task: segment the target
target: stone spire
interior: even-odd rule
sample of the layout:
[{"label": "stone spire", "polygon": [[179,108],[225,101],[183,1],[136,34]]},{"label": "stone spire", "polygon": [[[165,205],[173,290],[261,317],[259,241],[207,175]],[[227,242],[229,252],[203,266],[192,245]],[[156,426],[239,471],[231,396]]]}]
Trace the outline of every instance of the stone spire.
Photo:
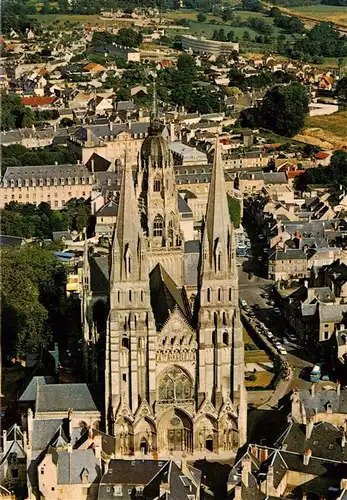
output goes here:
[{"label": "stone spire", "polygon": [[149,135],[151,136],[160,134],[160,124],[158,111],[157,98],[157,94],[156,81],[157,75],[155,74],[157,73],[153,74],[153,86],[152,103],[152,107],[150,116],[150,120]]},{"label": "stone spire", "polygon": [[141,236],[140,221],[138,210],[138,206],[135,192],[132,169],[125,159],[118,208],[117,218],[113,242],[112,261],[112,274],[113,280],[120,281],[133,281],[135,277],[139,277],[139,271],[140,257],[139,253]]},{"label": "stone spire", "polygon": [[212,269],[216,271],[227,271],[230,266],[230,262],[232,241],[232,227],[230,218],[226,191],[224,171],[221,154],[221,148],[219,138],[217,138],[216,142],[213,167],[208,199],[206,216],[203,237],[203,249]]}]

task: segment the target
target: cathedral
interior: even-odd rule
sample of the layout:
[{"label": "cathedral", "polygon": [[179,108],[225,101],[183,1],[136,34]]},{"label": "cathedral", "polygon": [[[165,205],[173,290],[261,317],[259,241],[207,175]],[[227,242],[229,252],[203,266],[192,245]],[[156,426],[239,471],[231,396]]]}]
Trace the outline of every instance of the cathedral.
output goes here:
[{"label": "cathedral", "polygon": [[[143,143],[137,172],[133,172],[131,166],[126,164],[123,171],[117,218],[110,255],[109,310],[106,339],[105,382],[105,407],[107,432],[116,436],[116,455],[139,455],[161,456],[175,452],[193,454],[212,452],[217,454],[232,453],[246,442],[247,402],[244,380],[244,348],[238,301],[238,278],[236,264],[234,230],[230,220],[219,139],[217,139],[206,213],[203,224],[201,240],[185,241],[180,227],[179,206],[179,194],[176,187],[172,160],[166,138],[161,135],[159,121],[152,115],[150,133]],[[189,260],[189,250],[194,247],[199,258]]]}]

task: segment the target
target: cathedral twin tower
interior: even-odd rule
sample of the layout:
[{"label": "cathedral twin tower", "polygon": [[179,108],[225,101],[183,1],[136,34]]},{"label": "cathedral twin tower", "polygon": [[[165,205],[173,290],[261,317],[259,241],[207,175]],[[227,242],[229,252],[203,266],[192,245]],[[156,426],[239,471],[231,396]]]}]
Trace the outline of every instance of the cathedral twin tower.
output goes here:
[{"label": "cathedral twin tower", "polygon": [[150,134],[142,144],[141,159],[135,181],[130,164],[124,167],[117,219],[112,248],[110,284],[110,309],[106,345],[106,378],[105,385],[107,430],[116,437],[116,455],[144,454],[163,457],[175,452],[194,454],[213,452],[218,454],[231,453],[246,442],[247,404],[244,383],[244,348],[238,301],[238,281],[235,252],[234,231],[230,220],[219,140],[217,140],[206,214],[201,242],[193,242],[199,249],[199,262],[191,260],[197,279],[193,299],[191,282],[187,293],[186,276],[189,265],[188,245],[184,240],[179,223],[178,192],[175,185],[173,166],[166,139],[161,136],[158,122],[152,120]]}]

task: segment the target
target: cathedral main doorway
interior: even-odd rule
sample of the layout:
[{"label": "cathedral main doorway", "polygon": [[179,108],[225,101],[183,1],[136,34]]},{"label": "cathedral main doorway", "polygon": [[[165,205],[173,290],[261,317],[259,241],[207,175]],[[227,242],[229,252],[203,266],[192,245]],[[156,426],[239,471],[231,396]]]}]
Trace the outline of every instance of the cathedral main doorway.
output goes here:
[{"label": "cathedral main doorway", "polygon": [[171,452],[179,451],[180,452],[186,451],[187,452],[192,452],[193,448],[193,428],[192,421],[186,413],[178,409],[174,409],[167,412],[161,419],[159,425],[160,445],[160,449],[165,449]]}]

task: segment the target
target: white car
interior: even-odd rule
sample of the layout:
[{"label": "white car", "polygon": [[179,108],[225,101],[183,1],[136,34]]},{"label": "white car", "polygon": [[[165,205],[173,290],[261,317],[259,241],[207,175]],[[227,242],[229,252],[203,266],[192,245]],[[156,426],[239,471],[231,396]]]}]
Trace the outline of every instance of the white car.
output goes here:
[{"label": "white car", "polygon": [[273,310],[276,314],[280,314],[280,312],[281,312],[279,308],[275,307]]},{"label": "white car", "polygon": [[270,331],[269,333],[268,331],[267,336],[269,339],[273,339],[274,337],[274,336]]},{"label": "white car", "polygon": [[258,256],[258,261],[261,262],[263,260],[262,256]]},{"label": "white car", "polygon": [[291,334],[288,334],[288,337],[290,341],[295,342],[297,341],[295,340],[297,340],[295,336]]},{"label": "white car", "polygon": [[286,355],[288,354],[286,349],[283,347],[278,349],[279,351],[282,355]]}]

